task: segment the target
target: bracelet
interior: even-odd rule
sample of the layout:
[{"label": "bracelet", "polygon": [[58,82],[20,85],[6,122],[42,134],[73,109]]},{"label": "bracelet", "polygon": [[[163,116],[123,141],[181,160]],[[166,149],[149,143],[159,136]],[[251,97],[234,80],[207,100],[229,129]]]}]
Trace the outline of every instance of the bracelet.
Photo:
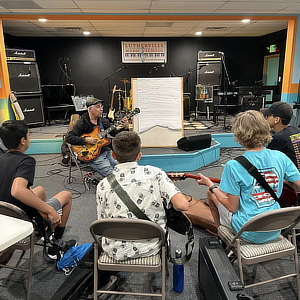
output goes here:
[{"label": "bracelet", "polygon": [[212,194],[213,193],[213,189],[217,188],[219,187],[215,184],[213,185],[209,188],[209,190]]}]

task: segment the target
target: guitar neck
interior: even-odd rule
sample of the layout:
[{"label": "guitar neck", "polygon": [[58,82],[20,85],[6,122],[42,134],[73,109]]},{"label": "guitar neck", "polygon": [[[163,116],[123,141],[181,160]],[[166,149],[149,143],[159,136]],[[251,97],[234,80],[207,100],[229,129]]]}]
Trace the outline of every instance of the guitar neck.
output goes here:
[{"label": "guitar neck", "polygon": [[[196,179],[201,179],[201,177],[200,176],[186,173],[170,173],[166,174],[172,179],[185,180],[183,179],[190,178],[194,179],[198,180]],[[220,179],[208,177],[212,182],[216,183],[220,183]]]}]

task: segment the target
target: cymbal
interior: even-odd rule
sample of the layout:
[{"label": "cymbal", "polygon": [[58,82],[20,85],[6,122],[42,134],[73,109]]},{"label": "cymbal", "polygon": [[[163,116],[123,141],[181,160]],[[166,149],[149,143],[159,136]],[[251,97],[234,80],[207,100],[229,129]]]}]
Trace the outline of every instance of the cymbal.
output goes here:
[{"label": "cymbal", "polygon": [[130,81],[126,78],[122,79],[124,78],[119,78],[119,81],[121,81],[125,83],[130,83]]}]

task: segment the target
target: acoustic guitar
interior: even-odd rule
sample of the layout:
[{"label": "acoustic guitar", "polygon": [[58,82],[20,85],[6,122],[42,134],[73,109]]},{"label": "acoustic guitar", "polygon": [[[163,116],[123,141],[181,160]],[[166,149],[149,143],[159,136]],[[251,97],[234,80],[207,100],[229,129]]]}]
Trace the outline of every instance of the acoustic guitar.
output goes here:
[{"label": "acoustic guitar", "polygon": [[113,109],[113,106],[114,94],[116,90],[117,86],[115,84],[113,90],[112,95],[110,109],[108,114],[108,118],[112,119],[113,121],[114,119],[114,115],[115,109]]},{"label": "acoustic guitar", "polygon": [[[281,195],[279,198],[279,203],[281,207],[289,207],[296,204],[298,200],[297,192],[287,184],[283,183],[283,190]],[[173,180],[184,180],[187,178],[200,179],[200,177],[196,175],[185,173],[167,173],[168,177]],[[216,183],[220,183],[220,179],[214,178],[209,178],[212,182]]]},{"label": "acoustic guitar", "polygon": [[[107,129],[101,132],[99,126],[96,126],[91,133],[89,133],[81,135],[81,137],[88,137],[97,138],[97,140],[96,144],[88,144],[88,143],[84,145],[73,145],[71,146],[72,150],[73,151],[75,156],[79,158],[81,161],[88,162],[92,161],[97,158],[100,152],[101,148],[102,147],[110,143],[110,140],[105,138],[104,137],[118,126],[121,122],[121,120],[120,120]],[[125,116],[125,117],[129,119],[140,112],[140,108],[135,108],[135,109]]]}]

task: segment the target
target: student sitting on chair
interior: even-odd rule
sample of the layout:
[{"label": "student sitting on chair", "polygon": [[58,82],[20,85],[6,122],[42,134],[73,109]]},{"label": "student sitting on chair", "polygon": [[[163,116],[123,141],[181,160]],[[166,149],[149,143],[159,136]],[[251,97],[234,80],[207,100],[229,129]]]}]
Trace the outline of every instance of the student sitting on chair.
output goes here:
[{"label": "student sitting on chair", "polygon": [[[189,206],[189,202],[186,196],[182,194],[168,177],[165,172],[156,167],[150,166],[139,166],[137,162],[141,157],[142,153],[140,152],[141,140],[136,132],[128,131],[123,131],[114,138],[112,144],[113,148],[112,157],[116,159],[118,164],[114,169],[113,174],[116,180],[127,193],[131,199],[142,212],[151,220],[165,229],[166,223],[165,213],[162,201],[162,197],[168,206],[171,202],[176,210],[181,211],[187,210]],[[141,242],[116,241],[114,240],[103,238],[102,243],[103,250],[110,256],[119,260],[123,260],[129,258],[143,257],[157,254],[160,249],[158,239],[154,239]],[[113,190],[107,178],[105,178],[98,183],[96,198],[98,219],[103,218],[136,218]]]},{"label": "student sitting on chair", "polygon": [[[23,210],[32,218],[38,211],[44,218],[48,217],[55,228],[54,235],[55,239],[61,239],[63,235],[68,218],[71,210],[72,198],[72,194],[67,191],[63,191],[57,194],[53,197],[47,200],[44,188],[40,186],[30,189],[33,184],[35,172],[35,159],[24,152],[29,148],[30,140],[28,127],[24,121],[16,120],[10,120],[4,122],[0,128],[0,136],[6,148],[8,149],[6,153],[0,156],[0,181],[1,185],[0,194],[0,200],[14,204]],[[50,247],[48,253],[50,258],[56,259],[56,249]],[[75,245],[76,241],[72,240],[67,242],[68,248]]]},{"label": "student sitting on chair", "polygon": [[[211,211],[217,226],[221,224],[231,228],[237,233],[247,221],[258,214],[280,208],[279,203],[273,199],[245,168],[237,160],[231,160],[226,163],[221,179],[220,187],[217,187],[210,179],[199,173],[201,179],[197,180],[198,184],[208,186],[207,194]],[[232,120],[232,128],[236,141],[246,148],[243,156],[247,158],[258,170],[260,174],[264,177],[279,198],[283,189],[283,181],[287,180],[289,185],[297,191],[300,191],[300,174],[294,164],[286,155],[281,152],[264,148],[271,139],[269,125],[261,113],[257,111],[250,110],[239,114]],[[264,243],[276,239],[280,234],[279,230],[274,232],[243,232],[242,237],[251,242],[256,243]]]}]

